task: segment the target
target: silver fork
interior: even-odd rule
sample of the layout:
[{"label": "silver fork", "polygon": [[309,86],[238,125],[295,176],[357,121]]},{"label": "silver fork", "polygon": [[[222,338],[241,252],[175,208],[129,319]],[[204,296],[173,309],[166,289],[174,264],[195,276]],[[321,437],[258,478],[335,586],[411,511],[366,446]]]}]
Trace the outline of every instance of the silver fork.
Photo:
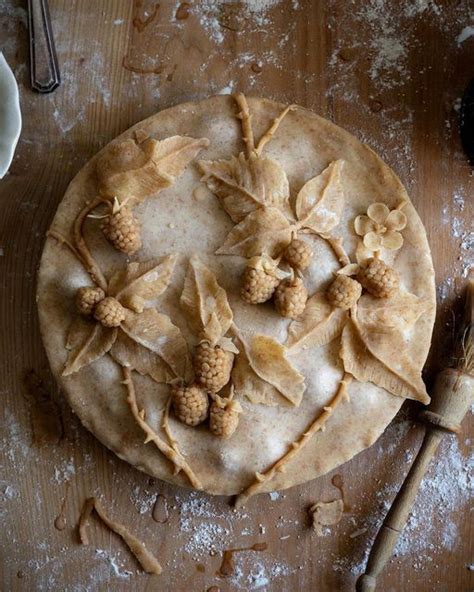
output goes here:
[{"label": "silver fork", "polygon": [[60,83],[60,75],[52,30],[48,2],[48,0],[28,0],[28,20],[29,42],[30,64],[30,81],[32,89],[40,93],[49,93],[56,89]]}]

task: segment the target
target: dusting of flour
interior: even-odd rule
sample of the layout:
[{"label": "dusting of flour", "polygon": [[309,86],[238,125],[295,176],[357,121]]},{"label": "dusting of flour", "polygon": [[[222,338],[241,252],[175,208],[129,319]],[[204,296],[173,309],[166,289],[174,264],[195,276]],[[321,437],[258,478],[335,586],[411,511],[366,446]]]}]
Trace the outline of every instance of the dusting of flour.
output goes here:
[{"label": "dusting of flour", "polygon": [[[233,4],[232,0],[203,0],[191,7],[204,37],[213,44],[194,75],[184,82],[175,83],[148,76],[132,75],[126,98],[136,106],[135,120],[150,114],[141,110],[143,96],[153,97],[155,111],[159,109],[167,87],[175,103],[181,95],[188,99],[206,76],[208,93],[229,94],[240,88],[243,79],[252,94],[266,94],[260,71],[269,70],[276,79],[295,81],[304,89],[311,108],[327,104],[326,116],[332,116],[330,104],[336,100],[356,115],[348,129],[373,146],[400,173],[409,190],[417,169],[413,132],[415,113],[410,101],[391,101],[394,92],[403,94],[407,83],[424,74],[411,67],[410,55],[427,50],[416,33],[416,25],[427,18],[443,40],[462,52],[473,46],[474,29],[472,15],[461,5],[451,8],[450,18],[442,1],[416,0],[405,2],[390,0],[347,1],[347,9],[335,18],[335,0],[327,1],[328,27],[334,32],[333,43],[325,65],[324,97],[318,95],[322,80],[312,71],[290,71],[286,58],[297,48],[296,16],[301,17],[304,2],[290,1],[295,18],[289,19],[284,33],[277,40],[271,37],[272,26],[287,0],[242,0],[239,5],[245,21],[245,34],[239,33],[239,54],[225,53],[225,40],[237,33],[222,26],[222,13]],[[0,450],[15,477],[0,481],[0,524],[3,536],[13,544],[7,568],[8,572],[20,565],[31,574],[36,590],[66,590],[61,575],[79,560],[91,566],[88,578],[73,583],[67,590],[80,592],[127,586],[137,571],[126,550],[114,551],[100,547],[56,546],[58,534],[24,548],[18,547],[13,517],[24,511],[20,478],[22,470],[29,465],[40,467],[45,458],[32,446],[27,417],[4,405],[0,422]],[[460,513],[466,515],[472,494],[473,457],[465,458],[455,438],[446,438],[433,461],[396,549],[397,559],[409,561],[417,571],[434,564],[444,551],[456,552],[459,541],[457,522]],[[185,491],[176,494],[171,511],[177,523],[146,530],[146,541],[154,541],[163,531],[179,538],[180,550],[167,560],[167,569],[178,574],[184,562],[208,561],[237,543],[254,542],[273,530],[292,542],[305,528],[295,517],[281,516],[273,524],[263,515],[259,526],[254,528],[255,517],[244,511],[237,512],[204,495]],[[86,43],[83,38],[73,39],[64,33],[70,8],[57,5],[54,12],[58,56],[61,65],[62,85],[57,93],[33,99],[55,123],[59,139],[74,144],[74,132],[86,125],[95,101],[108,111],[114,103],[110,60],[104,54],[101,39]],[[451,274],[438,284],[438,299],[441,304],[453,297],[456,276],[466,276],[473,264],[474,240],[472,229],[462,220],[472,198],[468,188],[458,184],[450,195],[445,195],[439,221],[456,246],[458,258]],[[274,552],[254,553],[249,551],[235,555],[236,572],[227,583],[231,590],[291,590],[288,578],[296,571]],[[77,451],[85,438],[75,419],[70,425],[71,443],[48,452],[49,482],[62,493],[67,482],[74,484],[87,471],[94,470],[96,447],[81,456]],[[125,485],[123,464],[110,460],[110,474],[121,487],[130,486],[128,497],[142,527],[150,517],[157,493],[156,488],[130,470]],[[0,0],[2,50],[11,63],[22,49],[20,31],[26,27],[27,14],[18,1]],[[347,537],[362,541],[367,533],[375,533],[397,490],[397,484],[380,488],[376,496],[381,508],[372,516],[348,519],[351,528]],[[334,557],[334,570],[355,575],[363,570],[372,538],[366,538],[367,543],[357,558]],[[391,438],[380,450],[383,458],[398,454],[400,444],[408,434],[410,423],[402,421],[391,428]],[[29,502],[29,515],[38,522],[48,511],[52,522],[59,508],[51,508],[37,490]],[[77,78],[77,60],[83,59],[91,94],[88,106],[77,101],[79,85],[86,82]],[[446,98],[455,117],[446,119],[446,135],[455,134],[460,105],[459,93],[451,96],[447,90]],[[368,115],[380,123],[378,133],[366,138],[358,123],[357,114]],[[359,86],[354,53],[366,59],[369,95]],[[131,23],[110,14],[110,26],[126,37]],[[211,74],[215,58],[222,52],[227,67],[218,80]],[[159,33],[172,39],[180,23],[167,23]],[[273,508],[284,501],[285,496],[274,492],[264,498]],[[26,62],[18,63],[14,71],[19,81],[26,76]],[[109,120],[99,132],[99,143],[107,142]],[[37,139],[26,131],[19,142],[32,145]],[[407,466],[414,454],[411,449],[400,456]],[[292,88],[274,98],[291,100]],[[364,32],[364,43],[357,37],[360,26]],[[120,508],[112,510],[118,517]]]},{"label": "dusting of flour", "polygon": [[457,527],[451,516],[464,511],[469,511],[467,506],[474,493],[474,457],[472,453],[466,459],[460,451],[458,441],[455,437],[447,437],[441,444],[436,456],[426,476],[422,482],[416,501],[410,513],[409,519],[395,550],[395,555],[404,555],[409,554],[417,557],[416,564],[421,565],[424,558],[437,551],[441,548],[454,551],[459,543]]}]

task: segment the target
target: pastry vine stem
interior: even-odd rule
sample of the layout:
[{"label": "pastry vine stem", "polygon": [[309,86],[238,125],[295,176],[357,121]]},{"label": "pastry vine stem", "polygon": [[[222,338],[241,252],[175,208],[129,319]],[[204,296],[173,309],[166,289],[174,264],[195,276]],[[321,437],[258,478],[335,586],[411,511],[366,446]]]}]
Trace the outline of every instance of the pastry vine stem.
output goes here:
[{"label": "pastry vine stem", "polygon": [[311,439],[314,434],[320,430],[324,429],[326,423],[339,404],[344,400],[350,400],[346,389],[352,379],[352,375],[345,372],[336,393],[331,401],[313,420],[304,433],[300,436],[298,440],[292,443],[288,451],[269,468],[263,473],[256,473],[256,477],[255,481],[238,495],[235,501],[235,506],[240,507],[245,504],[250,497],[260,492],[264,484],[273,479],[277,472],[283,472],[285,464],[298,454]]},{"label": "pastry vine stem", "polygon": [[[196,489],[202,489],[202,485],[181,453],[176,449],[168,444],[149,426],[145,420],[144,410],[139,410],[136,396],[135,387],[133,382],[131,369],[126,367],[122,366],[123,380],[128,392],[127,400],[135,420],[146,434],[145,444],[152,441],[164,456],[173,463],[175,467],[184,473],[192,486]],[[176,441],[174,445],[177,448]]]},{"label": "pastry vine stem", "polygon": [[235,93],[234,98],[240,110],[237,116],[241,121],[242,127],[243,140],[246,146],[247,157],[249,157],[256,153],[255,147],[254,136],[251,122],[252,116],[250,113],[247,100],[243,93]]},{"label": "pastry vine stem", "polygon": [[153,574],[162,574],[162,569],[160,563],[138,538],[132,535],[126,527],[119,523],[110,519],[97,498],[93,497],[87,499],[83,507],[79,520],[78,528],[80,541],[84,545],[89,545],[89,538],[87,532],[87,528],[92,511],[94,510],[105,525],[111,530],[121,537],[146,573]]},{"label": "pastry vine stem", "polygon": [[265,146],[272,138],[283,120],[288,113],[290,111],[294,110],[297,106],[292,104],[288,106],[281,112],[279,116],[274,119],[271,125],[264,134],[259,141],[255,151],[259,157],[260,156]]},{"label": "pastry vine stem", "polygon": [[107,291],[107,282],[100,268],[92,256],[86,243],[83,233],[83,225],[89,213],[102,203],[110,200],[101,196],[100,195],[86,205],[78,215],[75,220],[73,230],[75,246],[78,253],[79,253],[84,266],[94,282],[105,291]]},{"label": "pastry vine stem", "polygon": [[294,225],[295,230],[303,233],[304,234],[314,234],[327,242],[330,247],[333,251],[337,259],[342,267],[343,267],[351,263],[350,258],[345,250],[343,246],[343,241],[341,237],[335,237],[325,234],[316,232],[309,228],[304,227],[304,220],[303,222],[299,222]]},{"label": "pastry vine stem", "polygon": [[351,263],[350,259],[343,246],[342,238],[337,238],[329,236],[322,236],[327,242],[332,249],[337,258],[341,265],[343,267]]},{"label": "pastry vine stem", "polygon": [[62,245],[64,245],[69,248],[72,253],[85,268],[85,263],[81,255],[74,245],[61,233],[57,231],[51,229],[47,231],[47,236],[53,238],[57,241]]},{"label": "pastry vine stem", "polygon": [[[172,396],[169,396],[167,401],[163,415],[162,424],[163,431],[164,431],[171,447],[175,452],[179,454],[179,450],[177,441],[173,437],[169,425],[169,417],[170,409],[172,402]],[[181,469],[175,464],[174,475],[179,473]]]},{"label": "pastry vine stem", "polygon": [[252,125],[252,116],[250,113],[247,99],[243,93],[235,93],[234,98],[240,110],[237,116],[241,121],[242,125],[242,135],[246,148],[247,157],[254,156],[260,157],[265,146],[272,138],[275,134],[278,128],[288,112],[295,109],[296,105],[290,105],[284,108],[280,114],[272,122],[270,126],[263,135],[259,141],[257,147],[255,147],[255,140]]}]

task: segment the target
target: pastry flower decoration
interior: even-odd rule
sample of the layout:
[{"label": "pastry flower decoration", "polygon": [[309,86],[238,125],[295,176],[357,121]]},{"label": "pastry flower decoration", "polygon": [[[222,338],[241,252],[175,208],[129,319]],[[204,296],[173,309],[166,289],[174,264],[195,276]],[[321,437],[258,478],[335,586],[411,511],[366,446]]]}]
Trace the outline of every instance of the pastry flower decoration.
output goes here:
[{"label": "pastry flower decoration", "polygon": [[363,237],[364,246],[371,251],[378,251],[383,248],[391,250],[397,250],[401,248],[403,244],[403,237],[400,231],[406,227],[407,221],[406,215],[399,209],[390,210],[385,203],[376,202],[370,205],[367,210],[367,215],[360,215],[355,218],[354,225],[355,230],[358,235]]}]

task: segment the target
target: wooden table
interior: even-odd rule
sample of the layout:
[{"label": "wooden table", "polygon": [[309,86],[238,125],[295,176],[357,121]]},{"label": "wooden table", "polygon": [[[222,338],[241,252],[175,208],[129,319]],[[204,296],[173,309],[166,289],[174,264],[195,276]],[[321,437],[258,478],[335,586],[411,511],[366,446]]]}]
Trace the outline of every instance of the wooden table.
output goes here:
[{"label": "wooden table", "polygon": [[[215,2],[208,0],[187,5],[172,1],[158,3],[121,0],[50,0],[62,78],[61,87],[50,95],[33,94],[28,86],[26,15],[20,0],[0,1],[0,46],[19,80],[24,126],[11,173],[0,183],[1,429],[0,511],[2,540],[2,590],[200,590],[216,585],[222,590],[321,591],[352,590],[376,531],[420,441],[421,428],[413,424],[408,406],[374,446],[331,474],[278,496],[254,498],[244,513],[234,513],[226,500],[193,494],[150,479],[119,460],[83,429],[63,400],[51,376],[39,336],[35,304],[35,278],[45,234],[69,181],[99,148],[134,123],[167,106],[216,93],[237,90],[304,105],[340,124],[371,145],[400,174],[428,230],[439,286],[439,316],[426,376],[428,384],[446,355],[453,330],[452,304],[459,293],[469,261],[469,225],[472,221],[472,176],[459,144],[457,108],[461,94],[474,70],[474,38],[455,40],[469,22],[467,1],[329,0]],[[435,463],[412,516],[408,535],[380,580],[380,591],[466,591],[472,589],[470,527],[466,481],[467,423],[464,436],[441,447],[447,461]],[[112,515],[127,524],[156,553],[165,568],[162,576],[153,578],[143,574],[120,540],[94,519],[89,548],[78,545],[75,524],[86,496],[101,494]],[[330,479],[342,475],[346,509],[342,522],[318,539],[309,526],[307,507],[318,500],[332,500],[340,495]],[[229,580],[216,577],[223,549],[249,546],[258,541],[268,542],[268,551],[237,554],[237,575]],[[170,518],[165,525],[153,521],[151,511],[159,492],[168,499]],[[66,523],[61,531],[54,526],[62,507]]]}]

